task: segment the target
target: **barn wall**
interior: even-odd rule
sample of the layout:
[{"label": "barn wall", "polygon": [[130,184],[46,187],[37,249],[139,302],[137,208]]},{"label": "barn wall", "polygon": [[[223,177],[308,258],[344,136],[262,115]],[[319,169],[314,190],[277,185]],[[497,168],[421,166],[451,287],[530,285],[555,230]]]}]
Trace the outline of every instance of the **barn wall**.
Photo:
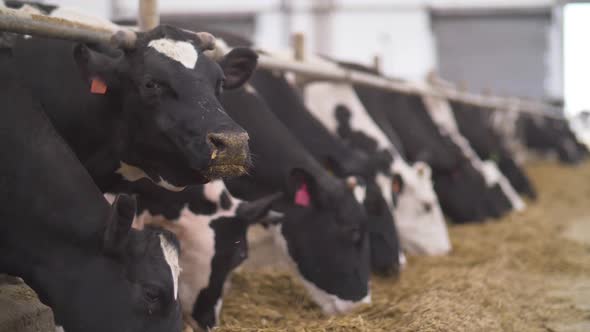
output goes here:
[{"label": "barn wall", "polygon": [[[431,25],[430,8],[502,8],[506,9],[547,8],[553,6],[555,0],[198,0],[160,0],[161,12],[171,15],[186,14],[218,16],[223,25],[231,25],[232,21],[228,14],[241,18],[241,25],[249,22],[249,17],[255,17],[251,26],[237,25],[229,30],[247,31],[260,47],[283,49],[290,45],[290,35],[295,32],[306,32],[308,49],[338,58],[370,64],[374,55],[381,55],[384,73],[412,80],[422,80],[431,69],[439,66],[442,59],[436,48],[435,38]],[[544,63],[544,68],[540,74],[540,87],[535,94],[559,98],[563,95],[562,89],[560,23],[550,20],[543,43],[546,49],[542,53],[543,60],[535,60]],[[84,4],[84,9],[106,17],[117,18],[136,17],[138,0],[94,0]],[[79,0],[45,0],[49,2],[79,6]]]},{"label": "barn wall", "polygon": [[471,90],[480,91],[486,88],[501,94],[514,94],[525,97],[543,98],[546,94],[545,81],[547,76],[548,38],[551,19],[549,10],[535,11],[520,12],[445,12],[434,12],[431,23],[436,36],[441,75],[453,81],[466,82]]}]

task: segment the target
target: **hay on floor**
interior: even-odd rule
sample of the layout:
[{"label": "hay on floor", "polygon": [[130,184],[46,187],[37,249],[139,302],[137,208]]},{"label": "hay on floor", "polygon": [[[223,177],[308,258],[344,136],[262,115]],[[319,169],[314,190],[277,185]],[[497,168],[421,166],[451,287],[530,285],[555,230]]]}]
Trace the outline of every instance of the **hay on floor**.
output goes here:
[{"label": "hay on floor", "polygon": [[398,280],[374,277],[371,283],[373,302],[347,315],[326,318],[308,298],[303,288],[287,272],[270,270],[241,271],[233,277],[231,289],[224,302],[220,332],[275,331],[590,331],[590,244],[583,239],[590,239],[590,234],[583,235],[584,230],[590,230],[590,164],[573,167],[544,163],[528,166],[528,172],[539,190],[540,196],[538,201],[529,205],[525,212],[512,214],[500,220],[476,225],[452,226],[450,230],[454,249],[452,255],[445,257],[411,257],[407,268]]}]

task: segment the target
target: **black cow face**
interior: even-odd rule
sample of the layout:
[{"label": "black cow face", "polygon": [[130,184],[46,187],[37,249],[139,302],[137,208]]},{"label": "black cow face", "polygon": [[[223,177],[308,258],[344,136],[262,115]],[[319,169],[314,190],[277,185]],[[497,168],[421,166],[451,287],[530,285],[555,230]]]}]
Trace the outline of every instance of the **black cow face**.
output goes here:
[{"label": "black cow face", "polygon": [[103,248],[106,256],[82,262],[77,266],[77,280],[71,280],[69,288],[51,300],[62,304],[55,306],[56,323],[69,331],[181,331],[181,318],[177,292],[178,288],[178,244],[174,235],[166,231],[153,229],[133,230],[131,226],[135,212],[135,201],[129,197],[121,196],[115,201],[113,214],[106,226]]},{"label": "black cow face", "polygon": [[275,228],[277,242],[293,261],[302,278],[304,284],[314,301],[319,304],[325,313],[330,314],[346,312],[359,302],[370,302],[368,286],[369,272],[369,245],[367,227],[367,217],[353,195],[344,183],[337,182],[341,185],[330,188],[320,185],[312,175],[302,169],[295,169],[292,174],[290,199],[295,203],[286,208],[283,222]]},{"label": "black cow face", "polygon": [[223,287],[231,272],[247,258],[248,250],[246,239],[248,227],[257,222],[272,222],[274,216],[269,214],[272,205],[282,194],[269,195],[254,201],[248,202],[237,199],[230,194],[220,179],[201,186],[192,186],[179,193],[166,191],[149,184],[145,179],[133,184],[138,191],[142,193],[139,199],[141,212],[135,222],[135,228],[143,229],[146,225],[167,229],[178,237],[182,250],[180,265],[182,269],[179,280],[179,297],[185,319],[193,328],[207,330],[217,325],[222,302]]},{"label": "black cow face", "polygon": [[372,271],[382,275],[394,275],[400,273],[400,256],[401,250],[396,227],[389,206],[382,196],[380,187],[373,181],[367,182],[367,191],[364,206],[369,217],[368,228],[370,242],[371,258],[371,265]]},{"label": "black cow face", "polygon": [[224,285],[231,272],[236,268],[248,257],[247,230],[250,225],[260,222],[273,222],[273,217],[267,216],[272,205],[281,195],[271,195],[252,202],[244,202],[231,197],[228,192],[224,191],[220,207],[225,203],[225,209],[231,209],[235,212],[233,216],[220,217],[212,221],[210,226],[215,234],[215,253],[211,261],[211,273],[208,286],[200,291],[195,302],[192,307],[192,317],[201,329],[207,331],[215,327],[219,322],[219,316],[221,308]]},{"label": "black cow face", "polygon": [[249,77],[256,65],[257,54],[248,49],[237,49],[230,53],[218,64],[204,55],[203,51],[210,48],[212,43],[203,40],[196,34],[168,26],[160,26],[139,36],[135,49],[128,51],[108,50],[79,45],[74,49],[74,57],[90,87],[90,92],[119,104],[122,113],[113,115],[120,118],[120,128],[115,134],[121,143],[121,167],[118,172],[125,178],[132,181],[146,177],[168,190],[179,190],[190,184],[202,183],[221,176],[234,176],[244,174],[250,161],[247,133],[226,114],[218,100],[223,89],[233,89],[242,85]]},{"label": "black cow face", "polygon": [[537,192],[524,171],[521,167],[517,165],[512,157],[508,155],[503,155],[498,162],[498,166],[502,172],[510,181],[510,182],[518,192],[527,196],[534,201],[537,197]]}]

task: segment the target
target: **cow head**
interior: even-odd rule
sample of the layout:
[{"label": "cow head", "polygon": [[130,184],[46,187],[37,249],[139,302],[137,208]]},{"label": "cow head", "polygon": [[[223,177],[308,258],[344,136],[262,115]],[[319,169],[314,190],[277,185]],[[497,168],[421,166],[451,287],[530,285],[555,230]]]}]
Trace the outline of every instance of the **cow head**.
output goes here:
[{"label": "cow head", "polygon": [[327,185],[323,180],[302,169],[293,169],[291,176],[289,198],[292,202],[285,210],[283,221],[273,228],[276,243],[291,259],[300,275],[303,284],[314,301],[328,314],[344,313],[358,304],[371,302],[368,286],[369,270],[369,246],[367,232],[367,216],[357,201],[354,194],[344,181],[331,181]]},{"label": "cow head", "polygon": [[57,323],[69,331],[180,331],[182,323],[177,291],[179,267],[178,262],[179,247],[174,235],[166,231],[148,228],[139,231],[131,228],[135,212],[135,201],[127,196],[120,196],[114,201],[112,214],[106,224],[102,244],[103,255],[93,259],[87,259],[76,266],[76,279],[70,281],[65,291],[53,297],[52,302]]},{"label": "cow head", "polygon": [[213,37],[205,33],[197,34],[168,26],[160,26],[150,31],[139,34],[134,48],[125,50],[97,47],[80,44],[74,49],[74,57],[92,94],[118,106],[121,112],[112,116],[119,118],[119,126],[114,133],[121,157],[121,167],[118,171],[125,179],[133,181],[142,178],[148,178],[166,189],[179,190],[190,184],[204,183],[214,178],[241,175],[247,170],[250,160],[247,133],[226,114],[218,99],[224,89],[233,89],[242,85],[249,77],[256,65],[257,55],[249,49],[236,49],[218,63],[203,55],[204,51],[213,47]]},{"label": "cow head", "polygon": [[392,188],[397,197],[397,203],[394,212],[396,216],[397,225],[400,230],[402,246],[407,253],[434,255],[446,254],[450,251],[451,246],[446,225],[431,179],[431,169],[426,163],[418,162],[411,166],[407,164],[398,158],[392,167],[396,172],[392,180]]},{"label": "cow head", "polygon": [[177,235],[183,251],[180,260],[181,271],[179,281],[179,296],[184,318],[194,329],[209,330],[218,324],[222,301],[224,285],[231,272],[247,258],[248,250],[246,235],[249,226],[260,221],[272,222],[275,216],[269,212],[273,203],[280,198],[281,194],[270,195],[251,202],[242,201],[230,195],[221,179],[202,186],[195,186],[188,188],[182,193],[167,193],[169,197],[179,197],[174,201],[183,200],[181,211],[172,219],[151,215],[146,211],[141,214],[135,223],[135,227],[143,228],[145,224],[164,228]]},{"label": "cow head", "polygon": [[401,270],[402,265],[401,256],[401,247],[399,242],[397,226],[389,206],[382,194],[381,189],[374,179],[367,182],[366,199],[360,203],[364,206],[368,216],[368,228],[370,244],[371,258],[371,268],[373,272],[384,276],[397,275]]}]

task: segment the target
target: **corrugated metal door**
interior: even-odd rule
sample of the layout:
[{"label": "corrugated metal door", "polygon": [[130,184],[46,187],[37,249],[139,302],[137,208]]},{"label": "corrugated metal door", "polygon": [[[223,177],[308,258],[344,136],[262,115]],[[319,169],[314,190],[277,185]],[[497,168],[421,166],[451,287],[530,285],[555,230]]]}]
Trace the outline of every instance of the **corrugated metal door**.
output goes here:
[{"label": "corrugated metal door", "polygon": [[439,70],[441,76],[452,81],[466,83],[469,90],[478,91],[489,89],[495,93],[526,97],[539,98],[546,98],[545,83],[548,73],[547,61],[548,47],[548,33],[551,21],[550,9],[506,11],[466,11],[436,10],[431,12],[432,26],[437,46]]}]

